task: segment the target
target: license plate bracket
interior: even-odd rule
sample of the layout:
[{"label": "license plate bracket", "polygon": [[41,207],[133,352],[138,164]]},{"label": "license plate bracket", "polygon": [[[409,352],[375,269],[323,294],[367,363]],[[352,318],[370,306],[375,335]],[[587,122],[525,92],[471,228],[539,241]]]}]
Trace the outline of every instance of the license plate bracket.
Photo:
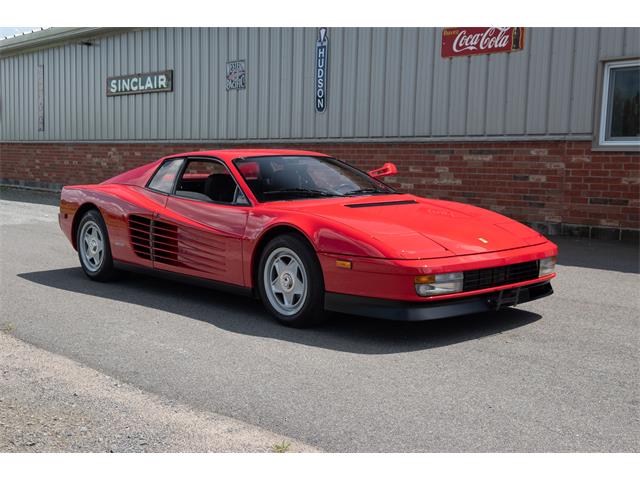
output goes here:
[{"label": "license plate bracket", "polygon": [[525,296],[528,298],[528,290],[521,287],[516,288],[501,290],[494,295],[488,300],[493,309],[498,310],[505,307],[512,306],[517,306],[522,301],[526,301]]}]

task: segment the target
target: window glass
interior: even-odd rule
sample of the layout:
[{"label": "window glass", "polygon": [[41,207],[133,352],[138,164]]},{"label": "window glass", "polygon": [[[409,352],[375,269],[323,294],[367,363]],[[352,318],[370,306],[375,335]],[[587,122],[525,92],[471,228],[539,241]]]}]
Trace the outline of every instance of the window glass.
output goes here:
[{"label": "window glass", "polygon": [[602,110],[606,113],[604,120],[604,142],[610,141],[613,143],[617,141],[640,141],[640,116],[639,112],[640,102],[640,64],[627,62],[623,62],[616,64],[609,64],[605,70],[605,85],[609,86],[605,96],[605,105]]},{"label": "window glass", "polygon": [[327,157],[299,156],[276,156],[254,157],[243,159],[236,159],[234,162],[246,181],[249,187],[260,202],[287,200],[293,200],[303,198],[331,197],[365,195],[378,195],[394,193],[392,189],[381,182],[338,160]]},{"label": "window glass", "polygon": [[175,194],[180,197],[209,202],[226,203],[241,203],[240,197],[241,193],[234,180],[224,165],[216,161],[201,160],[195,159],[190,161],[178,181]]},{"label": "window glass", "polygon": [[174,183],[177,175],[183,163],[183,159],[175,159],[166,162],[159,168],[149,184],[149,188],[165,193],[172,193]]}]

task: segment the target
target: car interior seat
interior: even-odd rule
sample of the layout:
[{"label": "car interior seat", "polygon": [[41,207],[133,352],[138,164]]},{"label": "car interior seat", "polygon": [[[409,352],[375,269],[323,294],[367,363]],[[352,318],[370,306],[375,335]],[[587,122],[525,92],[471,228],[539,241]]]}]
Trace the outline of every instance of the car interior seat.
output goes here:
[{"label": "car interior seat", "polygon": [[216,202],[231,203],[234,201],[234,196],[236,188],[236,184],[229,174],[215,173],[208,176],[205,182],[204,189],[204,193],[212,200]]}]

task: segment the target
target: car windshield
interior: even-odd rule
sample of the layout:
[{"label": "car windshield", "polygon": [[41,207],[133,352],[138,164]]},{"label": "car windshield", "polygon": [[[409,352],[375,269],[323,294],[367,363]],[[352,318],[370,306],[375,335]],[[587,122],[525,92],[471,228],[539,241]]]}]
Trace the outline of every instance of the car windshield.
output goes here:
[{"label": "car windshield", "polygon": [[339,160],[328,157],[300,156],[264,156],[236,159],[234,162],[258,201],[262,202],[308,198],[335,197],[365,195],[378,195],[396,193],[393,189],[381,182]]}]

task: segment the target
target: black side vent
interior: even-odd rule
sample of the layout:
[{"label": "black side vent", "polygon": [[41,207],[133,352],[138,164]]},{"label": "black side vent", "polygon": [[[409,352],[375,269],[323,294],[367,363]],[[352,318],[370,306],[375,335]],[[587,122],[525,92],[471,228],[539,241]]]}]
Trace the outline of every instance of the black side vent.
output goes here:
[{"label": "black side vent", "polygon": [[178,265],[178,231],[176,226],[165,222],[155,221],[147,217],[136,215],[129,215],[129,226],[130,240],[135,254],[144,259],[167,264]]},{"label": "black side vent", "polygon": [[399,205],[412,204],[417,204],[416,200],[404,200],[406,201],[401,201],[379,202],[366,203],[350,204],[346,204],[345,207],[352,208],[364,208],[368,207],[389,206]]},{"label": "black side vent", "polygon": [[174,265],[179,265],[178,258],[178,230],[176,226],[168,223],[158,221],[154,221],[152,231],[152,240],[154,261]]},{"label": "black side vent", "polygon": [[140,257],[148,260],[152,260],[151,249],[151,219],[146,217],[135,215],[129,215],[129,230],[131,243],[133,247],[134,252]]}]

